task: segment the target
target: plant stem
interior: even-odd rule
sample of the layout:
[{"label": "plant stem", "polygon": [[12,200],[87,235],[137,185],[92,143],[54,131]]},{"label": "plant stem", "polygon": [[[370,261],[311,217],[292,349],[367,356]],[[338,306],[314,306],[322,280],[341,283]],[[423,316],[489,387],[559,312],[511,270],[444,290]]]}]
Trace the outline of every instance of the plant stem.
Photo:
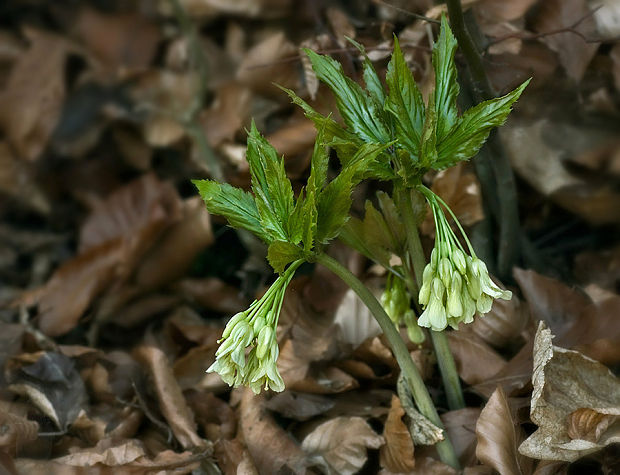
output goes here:
[{"label": "plant stem", "polygon": [[[493,214],[499,229],[499,240],[497,256],[497,268],[488,262],[501,279],[510,279],[512,270],[519,257],[519,220],[516,185],[513,172],[509,160],[497,133],[492,133],[486,147],[489,152],[477,157],[475,164],[476,171],[487,203],[497,203]],[[452,29],[468,66],[474,84],[472,88],[473,103],[477,103],[480,98],[487,100],[496,97],[496,93],[491,84],[484,68],[483,59],[478,47],[471,34],[476,35],[477,26],[472,16],[466,25],[460,0],[447,0],[448,12]]]},{"label": "plant stem", "polygon": [[[395,326],[378,301],[366,286],[354,275],[337,261],[326,254],[320,254],[316,261],[340,277],[360,298],[371,312],[379,324],[389,342],[395,357],[411,389],[411,393],[420,412],[439,428],[443,429],[443,425],[419,372],[412,359],[405,344]],[[459,468],[459,463],[451,443],[447,437],[436,445],[440,457],[443,462],[457,469]]]},{"label": "plant stem", "polygon": [[[446,393],[449,407],[452,410],[465,408],[465,403],[454,359],[450,350],[447,336],[445,331],[436,332],[431,330],[431,337],[437,358],[442,379]],[[420,240],[418,229],[413,210],[411,195],[414,191],[406,189],[397,189],[396,193],[407,237],[408,248],[411,265],[405,265],[405,272],[411,274],[413,270],[419,288],[421,287],[423,272],[426,262]],[[417,299],[417,290],[411,286],[413,279],[409,278],[404,280],[409,288],[409,292]]]}]

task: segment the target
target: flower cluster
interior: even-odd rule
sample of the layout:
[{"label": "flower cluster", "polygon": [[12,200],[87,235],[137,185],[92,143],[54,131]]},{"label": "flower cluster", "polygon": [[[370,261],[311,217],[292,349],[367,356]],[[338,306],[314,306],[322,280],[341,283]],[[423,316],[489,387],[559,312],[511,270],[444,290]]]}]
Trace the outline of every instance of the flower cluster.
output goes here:
[{"label": "flower cluster", "polygon": [[[512,295],[510,291],[500,289],[491,279],[485,264],[476,255],[462,228],[446,204],[436,195],[429,190],[422,190],[430,205],[435,219],[436,229],[436,239],[430,262],[424,269],[422,283],[419,294],[419,302],[425,310],[419,318],[418,325],[440,332],[448,325],[454,328],[458,328],[459,323],[472,323],[476,313],[485,314],[491,310],[493,300],[498,298],[509,300]],[[466,253],[457,239],[446,218],[441,205],[445,206],[452,215],[465,240],[471,255]]]},{"label": "flower cluster", "polygon": [[286,288],[301,261],[296,261],[283,274],[279,276],[260,300],[254,301],[248,309],[233,316],[228,322],[218,343],[221,343],[216,353],[216,361],[208,368],[206,372],[217,372],[226,383],[234,387],[249,386],[256,395],[264,388],[279,392],[284,390],[284,383],[277,369],[276,364],[279,352],[276,336],[276,328]]},{"label": "flower cluster", "polygon": [[406,326],[408,337],[414,343],[419,344],[423,342],[425,338],[424,333],[418,324],[416,316],[410,305],[410,295],[406,290],[404,281],[400,278],[391,273],[387,277],[386,287],[381,297],[381,302],[384,309],[390,318],[397,327],[402,323]]}]

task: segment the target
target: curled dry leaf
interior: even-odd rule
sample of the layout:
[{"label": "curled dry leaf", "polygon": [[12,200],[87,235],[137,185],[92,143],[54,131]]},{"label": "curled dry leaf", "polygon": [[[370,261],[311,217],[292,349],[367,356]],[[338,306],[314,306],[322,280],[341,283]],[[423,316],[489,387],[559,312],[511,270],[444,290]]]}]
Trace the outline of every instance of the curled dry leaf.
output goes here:
[{"label": "curled dry leaf", "polygon": [[484,407],[476,424],[476,435],[478,443],[476,449],[476,456],[480,461],[496,470],[502,475],[520,475],[524,473],[529,473],[531,466],[527,459],[518,453],[518,446],[523,438],[520,429],[515,426],[506,395],[502,388],[498,387]]},{"label": "curled dry leaf", "polygon": [[438,427],[418,411],[414,402],[410,388],[402,373],[398,378],[397,389],[401,404],[409,419],[409,431],[415,445],[432,445],[444,439],[443,430]]},{"label": "curled dry leaf", "polygon": [[338,338],[340,341],[354,350],[367,340],[382,334],[381,330],[376,320],[354,291],[349,289],[342,300],[336,312],[334,323],[337,329]]},{"label": "curled dry leaf", "polygon": [[143,346],[136,350],[136,357],[146,365],[153,382],[161,411],[176,438],[184,448],[202,447],[210,449],[210,443],[197,435],[195,421],[178,384],[165,354],[158,348],[150,346]]},{"label": "curled dry leaf", "polygon": [[213,277],[199,279],[185,278],[173,284],[173,289],[191,303],[197,304],[205,308],[213,310],[220,313],[232,315],[247,308],[248,304],[239,289],[226,283],[220,279]]},{"label": "curled dry leaf", "polygon": [[249,453],[238,439],[232,440],[219,440],[214,446],[216,458],[219,466],[226,475],[259,475],[259,474]]},{"label": "curled dry leaf", "polygon": [[[256,396],[246,387],[242,396],[240,408],[240,428],[246,445],[259,473],[279,473],[288,470],[294,473],[302,473],[307,464],[307,459],[305,454],[289,434],[276,424],[273,418],[263,407],[264,394]],[[264,449],[269,446],[269,450]]]},{"label": "curled dry leaf", "polygon": [[612,414],[601,413],[596,410],[588,408],[581,408],[574,411],[568,415],[567,432],[571,439],[580,439],[595,443],[599,441],[601,437],[607,430],[611,426],[619,419],[620,414],[616,413]]},{"label": "curled dry leaf", "polygon": [[19,159],[15,156],[6,142],[0,142],[0,195],[12,197],[18,203],[41,213],[46,214],[50,212],[50,204],[48,199],[41,188],[35,181],[34,174],[34,170],[31,165]]},{"label": "curled dry leaf", "polygon": [[235,135],[248,121],[252,97],[249,89],[233,82],[223,84],[215,93],[215,99],[211,106],[200,115],[200,120],[211,147],[219,147],[222,143],[233,141]]},{"label": "curled dry leaf", "polygon": [[380,448],[380,460],[381,466],[392,472],[399,473],[411,471],[415,467],[414,450],[414,445],[410,433],[402,419],[405,413],[398,397],[394,395],[392,398],[390,410],[384,426],[383,436],[385,440],[385,444]]},{"label": "curled dry leaf", "polygon": [[[539,325],[534,344],[534,369],[532,381],[534,387],[531,403],[531,420],[540,427],[518,447],[520,453],[532,458],[552,460],[574,461],[583,456],[597,451],[610,444],[620,441],[620,427],[616,424],[598,434],[598,440],[594,441],[583,438],[571,438],[568,431],[570,426],[572,435],[592,439],[592,434],[596,435],[596,429],[591,433],[590,421],[597,421],[599,417],[593,417],[586,412],[574,412],[578,410],[589,409],[603,415],[616,416],[620,415],[620,382],[605,366],[577,352],[553,346],[551,332],[542,321]],[[601,416],[600,421],[607,419]]]},{"label": "curled dry leaf", "polygon": [[364,465],[367,459],[367,448],[377,449],[385,443],[384,438],[375,433],[365,420],[359,417],[337,417],[321,424],[305,437],[302,443],[302,448],[308,455],[311,460],[325,469],[328,474],[340,474],[345,475],[357,473]]},{"label": "curled dry leaf", "polygon": [[499,372],[505,366],[506,362],[500,355],[483,341],[471,332],[463,330],[464,331],[453,331],[448,333],[449,344],[456,363],[459,375],[468,385],[474,385],[485,381]]}]

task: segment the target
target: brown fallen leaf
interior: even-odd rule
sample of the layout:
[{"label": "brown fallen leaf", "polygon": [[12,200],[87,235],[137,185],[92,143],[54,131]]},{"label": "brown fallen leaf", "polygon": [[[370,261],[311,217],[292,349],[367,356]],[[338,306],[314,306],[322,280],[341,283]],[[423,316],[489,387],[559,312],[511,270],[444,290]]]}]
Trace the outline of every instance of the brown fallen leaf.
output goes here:
[{"label": "brown fallen leaf", "polygon": [[215,445],[215,456],[217,460],[219,468],[223,471],[225,475],[259,475],[248,451],[238,439],[232,440],[219,440]]},{"label": "brown fallen leaf", "polygon": [[50,212],[50,204],[49,199],[35,180],[34,168],[28,163],[23,160],[19,159],[15,156],[6,142],[2,141],[0,144],[0,195],[11,197],[19,204],[41,213],[46,214]]},{"label": "brown fallen leaf", "polygon": [[77,370],[73,360],[61,354],[52,352],[40,352],[38,353],[21,355],[11,360],[7,368],[9,372],[9,389],[14,392],[28,397],[34,406],[51,419],[60,430],[66,430],[74,421],[82,409],[86,406],[88,399],[84,383]]},{"label": "brown fallen leaf", "polygon": [[160,239],[148,252],[136,270],[134,279],[137,286],[148,290],[158,288],[183,276],[191,265],[198,253],[213,243],[214,238],[209,214],[203,202],[199,197],[186,199],[182,204],[181,216],[178,222],[171,225],[163,234]]},{"label": "brown fallen leaf", "polygon": [[185,392],[188,404],[194,413],[197,422],[202,428],[208,439],[215,441],[222,439],[227,439],[232,440],[237,432],[237,418],[235,413],[228,403],[218,398],[212,392],[198,391],[193,390]]},{"label": "brown fallen leaf", "polygon": [[305,437],[301,447],[308,455],[309,459],[324,469],[327,473],[332,474],[352,475],[363,467],[367,459],[367,448],[379,449],[385,442],[384,438],[375,433],[365,420],[359,417],[337,417],[321,424]]},{"label": "brown fallen leaf", "polygon": [[247,308],[249,304],[237,287],[227,284],[214,276],[200,279],[186,278],[178,281],[172,285],[173,290],[183,296],[185,300],[220,313],[232,315]]},{"label": "brown fallen leaf", "polygon": [[142,346],[135,351],[136,356],[147,368],[152,379],[159,403],[160,409],[176,438],[184,448],[202,447],[211,450],[211,443],[199,437],[196,432],[196,426],[193,415],[188,407],[165,354],[158,348],[151,346]]},{"label": "brown fallen leaf", "polygon": [[484,318],[477,318],[467,328],[487,343],[496,348],[502,348],[518,339],[530,319],[529,311],[526,305],[523,304],[517,296],[513,294],[511,300],[497,300],[494,302],[490,312],[484,315]]},{"label": "brown fallen leaf", "polygon": [[[574,23],[584,18],[573,30],[578,31],[583,36],[593,38],[597,37],[595,22],[592,16],[588,16],[589,6],[585,0],[547,0],[539,7],[534,23],[536,32],[547,32],[571,27]],[[599,44],[585,41],[579,35],[569,32],[564,32],[545,36],[539,39],[547,45],[559,55],[560,62],[570,78],[576,81],[581,80],[590,61],[598,48]]]},{"label": "brown fallen leaf", "polygon": [[[540,321],[534,345],[534,370],[532,378],[533,389],[530,417],[539,428],[519,446],[519,453],[532,458],[551,460],[574,461],[583,456],[597,451],[610,444],[620,441],[620,426],[612,426],[601,434],[596,442],[585,439],[572,439],[568,432],[570,422],[573,428],[571,434],[579,436],[588,436],[588,418],[575,416],[574,411],[581,409],[590,409],[600,414],[616,416],[620,415],[620,382],[605,366],[577,352],[553,346],[551,330],[547,329],[544,323]],[[576,431],[574,423],[585,425]]]},{"label": "brown fallen leaf", "polygon": [[480,415],[481,410],[476,407],[467,407],[459,410],[449,411],[441,415],[441,419],[444,424],[447,436],[453,445],[457,456],[463,467],[476,463],[475,451],[476,447],[476,438],[475,431],[476,423]]},{"label": "brown fallen leaf", "polygon": [[34,440],[38,437],[39,424],[35,421],[29,420],[27,418],[28,407],[15,403],[0,400],[0,426],[2,429],[0,436],[0,449],[12,453],[19,450],[25,444]]},{"label": "brown fallen leaf", "polygon": [[500,385],[495,391],[481,412],[476,425],[476,435],[478,443],[476,449],[476,456],[480,461],[496,470],[502,475],[518,475],[531,472],[531,461],[519,454],[518,447],[523,438],[520,428],[515,427],[510,407],[506,395]]},{"label": "brown fallen leaf", "polygon": [[77,51],[65,39],[55,34],[27,27],[24,33],[30,44],[26,52],[22,54],[13,66],[4,88],[0,93],[0,123],[17,155],[22,159],[35,160],[41,155],[59,119],[65,95],[65,62],[69,54]]},{"label": "brown fallen leaf", "polygon": [[411,471],[415,467],[414,446],[410,433],[402,419],[405,414],[398,397],[393,395],[390,410],[384,426],[383,436],[385,440],[385,444],[380,449],[380,463],[382,467],[392,472],[398,473]]},{"label": "brown fallen leaf", "polygon": [[590,408],[580,408],[569,414],[567,423],[568,427],[567,432],[571,439],[580,439],[595,443],[599,441],[601,437],[607,430],[611,426],[620,418],[620,414],[610,414],[602,413]]},{"label": "brown fallen leaf", "polygon": [[[278,426],[270,414],[263,408],[264,394],[256,396],[246,387],[242,393],[240,409],[240,428],[246,445],[259,473],[277,473],[288,470],[294,473],[302,473],[308,464],[306,455],[288,433]],[[264,449],[269,446],[269,450]]]},{"label": "brown fallen leaf", "polygon": [[334,407],[335,403],[333,400],[321,395],[299,393],[287,390],[281,393],[277,393],[265,403],[265,407],[270,410],[279,413],[285,417],[298,420],[303,421],[324,413]]},{"label": "brown fallen leaf", "polygon": [[459,375],[467,384],[474,385],[485,381],[489,378],[496,374],[505,366],[506,362],[500,355],[472,332],[463,330],[464,331],[452,331],[448,333],[449,345],[456,362]]},{"label": "brown fallen leaf", "polygon": [[209,142],[212,147],[218,147],[225,142],[232,142],[237,132],[248,124],[252,96],[250,90],[246,87],[234,82],[222,84],[214,93],[216,97],[208,109],[204,110],[200,115],[200,121]]}]

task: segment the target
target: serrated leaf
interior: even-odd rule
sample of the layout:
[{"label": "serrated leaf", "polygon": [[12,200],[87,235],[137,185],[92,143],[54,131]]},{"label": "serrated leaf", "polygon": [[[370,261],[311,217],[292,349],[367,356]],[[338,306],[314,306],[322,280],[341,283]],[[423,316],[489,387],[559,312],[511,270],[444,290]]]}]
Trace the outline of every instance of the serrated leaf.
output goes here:
[{"label": "serrated leaf", "polygon": [[492,129],[503,124],[511,110],[511,106],[519,97],[530,81],[530,78],[514,90],[504,96],[483,102],[469,109],[458,121],[456,125],[445,138],[437,145],[438,159],[432,168],[439,169],[451,166],[462,160],[466,160],[474,156],[485,142]]},{"label": "serrated leaf", "polygon": [[367,54],[364,46],[353,39],[348,37],[345,38],[358,49],[362,55],[364,59],[362,64],[364,81],[368,92],[377,102],[379,104],[384,104],[386,99],[385,90],[381,81],[374,67]]},{"label": "serrated leaf", "polygon": [[329,183],[319,195],[317,199],[317,225],[316,242],[323,244],[336,237],[342,227],[348,220],[348,214],[352,203],[351,194],[353,186],[353,182],[354,168],[349,168],[344,170],[333,180]]},{"label": "serrated leaf", "polygon": [[440,36],[437,42],[434,46],[432,54],[432,59],[435,75],[435,87],[434,98],[437,124],[436,129],[437,140],[440,141],[447,135],[457,121],[457,113],[458,111],[456,102],[459,91],[459,85],[457,79],[457,72],[454,58],[457,46],[457,41],[452,32],[449,26],[445,15],[442,15],[441,22]]},{"label": "serrated leaf", "polygon": [[419,153],[420,141],[425,115],[424,101],[411,72],[408,67],[396,37],[394,37],[394,51],[387,70],[386,81],[389,91],[384,107],[394,116],[395,132],[400,144],[406,148],[416,159]]},{"label": "serrated leaf", "polygon": [[425,120],[421,138],[420,155],[420,162],[422,169],[430,168],[437,160],[437,132],[439,115],[434,106],[434,98],[431,96],[426,112]]},{"label": "serrated leaf", "polygon": [[266,242],[270,242],[270,238],[268,234],[263,231],[259,215],[254,198],[250,193],[225,183],[220,183],[210,180],[192,180],[192,183],[196,186],[210,213],[223,216],[227,219],[232,227],[245,229],[251,232]]},{"label": "serrated leaf", "polygon": [[297,246],[291,243],[284,241],[274,241],[269,245],[267,257],[270,264],[276,273],[282,273],[288,264],[303,257],[303,251]]},{"label": "serrated leaf", "polygon": [[390,141],[390,133],[382,117],[384,113],[379,106],[356,82],[345,76],[340,63],[328,56],[320,55],[309,49],[304,49],[310,59],[318,78],[329,86],[336,97],[337,106],[346,125],[357,135],[365,141],[384,143]]},{"label": "serrated leaf", "polygon": [[383,216],[372,204],[368,199],[365,204],[365,214],[363,222],[363,228],[364,238],[367,242],[370,248],[379,247],[391,252],[395,252],[394,240],[389,228]]},{"label": "serrated leaf", "polygon": [[286,240],[290,237],[291,231],[288,227],[288,221],[294,207],[294,197],[291,184],[285,172],[283,159],[278,156],[275,149],[258,131],[253,121],[249,135],[246,156],[250,166],[250,171],[252,178],[252,186],[256,199],[257,207],[262,223],[268,232],[272,233],[275,239]]},{"label": "serrated leaf", "polygon": [[354,180],[356,184],[365,179],[389,180],[395,177],[393,170],[390,165],[390,157],[384,152],[395,143],[391,142],[386,144],[367,143],[358,148],[357,152],[346,162],[342,161],[343,168],[347,168],[351,167],[355,168]]},{"label": "serrated leaf", "polygon": [[355,134],[347,130],[335,121],[329,116],[325,117],[317,112],[306,102],[291,90],[278,85],[278,87],[288,94],[293,103],[301,107],[306,117],[313,121],[317,130],[323,128],[325,132],[325,143],[337,151],[338,156],[350,156],[354,154],[362,142]]},{"label": "serrated leaf", "polygon": [[391,197],[386,193],[382,191],[378,191],[376,195],[382,215],[392,235],[394,242],[397,256],[403,253],[399,250],[404,247],[406,241],[406,232],[404,226],[402,217]]}]

